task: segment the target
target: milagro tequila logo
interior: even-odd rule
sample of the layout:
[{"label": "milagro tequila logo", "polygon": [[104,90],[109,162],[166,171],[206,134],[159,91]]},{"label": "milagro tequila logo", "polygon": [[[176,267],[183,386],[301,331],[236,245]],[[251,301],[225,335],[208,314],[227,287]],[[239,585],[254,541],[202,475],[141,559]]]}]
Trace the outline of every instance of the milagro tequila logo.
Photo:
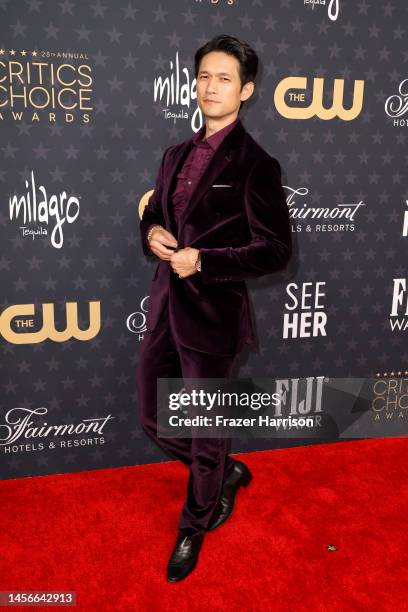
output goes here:
[{"label": "milagro tequila logo", "polygon": [[[72,423],[57,425],[50,425],[46,422],[36,424],[35,419],[46,415],[49,410],[45,407],[41,407],[34,409],[30,409],[23,407],[16,407],[11,409],[5,414],[4,423],[0,423],[0,447],[5,447],[3,452],[15,452],[19,450],[42,450],[43,445],[38,448],[27,449],[24,443],[45,439],[58,440],[55,442],[49,440],[49,448],[55,448],[51,445],[57,444],[62,447],[67,446],[61,438],[65,436],[99,434],[100,436],[109,420],[116,418],[109,414],[105,417],[99,417],[83,419],[76,424]],[[20,446],[14,444],[18,441],[24,444]],[[90,442],[91,438],[85,441]]]},{"label": "milagro tequila logo", "polygon": [[205,3],[213,6],[219,6],[223,5],[228,6],[233,6],[236,2],[236,0],[205,0],[194,0],[195,5],[196,4],[201,3],[199,4],[206,2]]},{"label": "milagro tequila logo", "polygon": [[326,0],[304,0],[304,5],[311,5],[313,10],[317,4],[318,5],[328,6],[328,16],[332,21],[336,21],[338,17],[339,13],[339,0],[328,0],[326,3]]},{"label": "milagro tequila logo", "polygon": [[291,224],[292,232],[312,231],[319,232],[346,232],[355,230],[355,218],[359,208],[366,205],[362,200],[356,203],[342,203],[332,207],[327,206],[319,207],[310,206],[308,201],[304,201],[310,190],[306,187],[293,188],[285,185],[288,195],[286,199],[289,210],[289,217],[296,222]]},{"label": "milagro tequila logo", "polygon": [[398,90],[398,94],[394,94],[388,97],[385,103],[385,112],[389,117],[394,119],[393,124],[396,127],[406,127],[408,123],[407,119],[401,117],[407,113],[408,109],[408,79],[404,79],[400,84]]},{"label": "milagro tequila logo", "polygon": [[9,213],[10,221],[16,221],[20,223],[20,228],[23,237],[30,237],[34,240],[38,236],[47,236],[50,230],[50,241],[53,247],[58,249],[62,248],[64,239],[63,228],[64,223],[73,224],[79,216],[80,207],[79,200],[75,195],[68,196],[65,191],[59,194],[48,194],[44,184],[37,187],[33,171],[31,171],[31,181],[25,180],[26,193],[19,195],[13,195],[9,197]]},{"label": "milagro tequila logo", "polygon": [[[180,68],[179,56],[177,50],[175,62],[169,61],[170,74],[166,76],[159,76],[154,79],[154,102],[158,101],[165,105],[163,112],[166,119],[173,119],[174,123],[180,118],[185,119],[189,119],[189,114],[186,109],[190,110],[193,101],[197,99],[196,86],[196,77],[192,78],[187,67]],[[197,132],[203,124],[201,109],[197,106],[191,117],[191,127],[194,132]],[[173,107],[182,107],[177,111],[173,111]]]}]

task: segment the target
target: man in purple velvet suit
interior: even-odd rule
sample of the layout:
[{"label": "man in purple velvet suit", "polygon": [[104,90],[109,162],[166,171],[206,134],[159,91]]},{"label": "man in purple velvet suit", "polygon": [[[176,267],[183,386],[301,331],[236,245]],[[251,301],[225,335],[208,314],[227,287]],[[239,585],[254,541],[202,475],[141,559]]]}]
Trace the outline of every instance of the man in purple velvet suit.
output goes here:
[{"label": "man in purple velvet suit", "polygon": [[137,385],[141,423],[145,432],[172,457],[181,460],[189,469],[186,499],[181,513],[176,543],[167,566],[167,580],[174,582],[185,578],[196,566],[205,533],[221,525],[231,514],[238,489],[249,484],[253,476],[248,467],[228,454],[230,440],[215,438],[157,438],[156,383],[158,377],[219,378],[230,376],[236,358],[245,343],[253,343],[255,339],[245,279],[258,277],[283,269],[289,261],[292,249],[289,215],[282,185],[280,163],[257,144],[245,129],[238,115],[243,104],[253,94],[258,65],[257,54],[248,44],[230,36],[220,35],[207,43],[195,53],[195,74],[197,81],[197,101],[206,123],[192,138],[167,148],[162,159],[154,191],[145,207],[140,225],[143,252],[160,258],[151,283],[146,333],[141,345],[137,374]]}]

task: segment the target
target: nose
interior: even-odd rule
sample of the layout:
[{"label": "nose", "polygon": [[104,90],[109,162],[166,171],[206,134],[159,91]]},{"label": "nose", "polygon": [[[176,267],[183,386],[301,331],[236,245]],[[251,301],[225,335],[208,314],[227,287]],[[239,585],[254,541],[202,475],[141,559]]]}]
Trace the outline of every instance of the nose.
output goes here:
[{"label": "nose", "polygon": [[207,81],[207,87],[206,89],[207,93],[211,93],[216,91],[215,82],[216,81],[212,78],[209,78]]}]

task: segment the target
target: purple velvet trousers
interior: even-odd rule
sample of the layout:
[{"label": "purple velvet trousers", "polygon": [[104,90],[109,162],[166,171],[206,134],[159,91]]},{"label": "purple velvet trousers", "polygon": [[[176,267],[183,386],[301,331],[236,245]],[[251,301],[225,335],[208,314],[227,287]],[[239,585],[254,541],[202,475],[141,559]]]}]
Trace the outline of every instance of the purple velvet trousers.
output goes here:
[{"label": "purple velvet trousers", "polygon": [[157,378],[221,378],[230,376],[237,355],[229,356],[213,355],[192,350],[176,343],[171,330],[167,303],[160,320],[153,332],[146,333],[141,343],[137,373],[137,387],[140,421],[144,431],[171,457],[181,460],[189,469],[186,499],[181,512],[179,528],[184,534],[194,534],[206,528],[216,507],[225,479],[231,475],[234,467],[234,460],[228,455],[231,439],[219,438],[157,438]]}]

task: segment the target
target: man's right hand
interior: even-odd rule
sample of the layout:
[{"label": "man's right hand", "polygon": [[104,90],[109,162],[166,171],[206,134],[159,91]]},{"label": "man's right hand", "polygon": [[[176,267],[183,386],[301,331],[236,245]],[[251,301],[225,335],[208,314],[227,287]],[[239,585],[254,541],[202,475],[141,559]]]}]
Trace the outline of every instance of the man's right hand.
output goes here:
[{"label": "man's right hand", "polygon": [[158,228],[153,229],[150,239],[149,244],[150,248],[154,254],[162,260],[170,260],[171,256],[174,252],[174,249],[166,248],[170,246],[177,247],[177,240],[170,232],[163,228],[158,227]]}]

